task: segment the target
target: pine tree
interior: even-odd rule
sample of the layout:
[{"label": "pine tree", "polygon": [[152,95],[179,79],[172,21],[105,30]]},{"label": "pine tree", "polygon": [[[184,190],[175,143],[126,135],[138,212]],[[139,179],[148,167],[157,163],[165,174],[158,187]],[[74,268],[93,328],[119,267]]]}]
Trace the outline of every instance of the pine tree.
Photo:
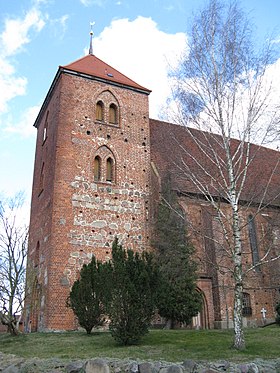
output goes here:
[{"label": "pine tree", "polygon": [[112,251],[113,285],[111,303],[109,310],[109,319],[111,320],[109,328],[114,339],[118,342],[125,345],[137,342],[141,337],[147,333],[155,310],[156,304],[155,300],[156,296],[156,290],[158,286],[158,273],[152,259],[151,255],[147,253],[139,254],[132,251],[123,249],[122,245],[119,245],[116,238],[112,247]]},{"label": "pine tree", "polygon": [[184,213],[177,200],[177,193],[171,187],[171,178],[169,174],[163,179],[162,186],[162,197],[158,207],[158,217],[156,225],[155,241],[154,244],[157,250],[158,258],[158,262],[160,266],[160,273],[162,277],[162,283],[159,290],[158,305],[158,311],[161,316],[169,320],[173,329],[176,322],[189,324],[193,316],[197,315],[201,307],[201,297],[196,288],[196,272],[197,266],[193,259],[194,250],[193,246],[187,238]]},{"label": "pine tree", "polygon": [[90,334],[93,327],[101,326],[105,320],[106,308],[110,300],[110,287],[111,281],[110,277],[112,273],[110,263],[101,263],[97,261],[93,255],[91,262],[88,264],[84,264],[81,270],[79,279],[74,283],[69,296],[68,304],[72,309],[77,318],[80,325],[81,326],[86,329],[87,334]]}]

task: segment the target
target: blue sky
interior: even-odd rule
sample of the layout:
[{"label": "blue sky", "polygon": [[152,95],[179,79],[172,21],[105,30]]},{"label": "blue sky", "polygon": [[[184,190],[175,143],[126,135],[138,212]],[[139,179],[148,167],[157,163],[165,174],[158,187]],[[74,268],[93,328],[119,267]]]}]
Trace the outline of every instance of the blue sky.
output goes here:
[{"label": "blue sky", "polygon": [[[187,37],[186,33],[192,13],[204,4],[204,0],[8,0],[0,0],[0,176],[0,191],[6,194],[12,194],[19,190],[25,190],[28,201],[31,192],[36,133],[33,123],[59,65],[65,65],[81,57],[88,51],[89,41],[90,22],[94,21],[94,54],[140,84],[145,86],[153,91],[150,97],[150,116],[156,119],[170,92],[170,88],[167,75],[168,66],[174,64],[186,45]],[[274,40],[280,41],[280,0],[240,0],[242,6],[246,12],[250,12],[250,17],[255,25],[255,33],[256,41],[264,39],[266,35],[273,33]]]}]

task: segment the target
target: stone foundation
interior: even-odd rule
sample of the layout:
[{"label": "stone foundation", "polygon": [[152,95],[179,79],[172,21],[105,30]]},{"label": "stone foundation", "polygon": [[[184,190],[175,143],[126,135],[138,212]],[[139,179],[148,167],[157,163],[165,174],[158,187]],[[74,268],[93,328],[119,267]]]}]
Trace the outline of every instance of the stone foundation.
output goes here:
[{"label": "stone foundation", "polygon": [[257,359],[252,362],[233,363],[223,360],[214,362],[196,361],[189,359],[179,363],[171,363],[162,361],[154,362],[148,362],[132,360],[104,359],[97,358],[88,360],[82,360],[68,361],[55,358],[51,359],[25,359],[11,355],[5,355],[0,352],[0,369],[2,373],[23,373],[48,372],[57,373],[61,372],[74,373],[120,373],[124,372],[129,373],[197,373],[227,372],[242,373],[256,372],[271,373],[280,371],[280,359],[268,361]]}]

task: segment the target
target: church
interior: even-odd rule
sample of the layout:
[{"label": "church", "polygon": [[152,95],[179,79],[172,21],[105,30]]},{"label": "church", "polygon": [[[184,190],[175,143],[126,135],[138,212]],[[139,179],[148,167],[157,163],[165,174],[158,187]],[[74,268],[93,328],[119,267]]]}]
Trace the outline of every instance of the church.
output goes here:
[{"label": "church", "polygon": [[[116,235],[124,247],[139,251],[151,249],[155,206],[160,198],[161,183],[167,171],[171,173],[174,187],[188,220],[188,231],[196,251],[196,258],[199,264],[197,290],[202,294],[203,304],[201,312],[193,319],[192,328],[230,328],[233,323],[233,284],[231,271],[222,273],[218,264],[222,255],[219,249],[224,239],[221,234],[215,214],[209,203],[187,179],[176,165],[184,156],[183,148],[193,153],[193,158],[201,156],[188,132],[181,126],[149,118],[149,98],[150,90],[140,85],[96,57],[90,48],[89,54],[65,66],[60,66],[47,94],[34,125],[37,130],[37,136],[32,195],[29,239],[25,312],[25,325],[31,331],[46,331],[73,330],[78,326],[71,309],[66,305],[71,287],[84,263],[88,263],[93,255],[99,260],[109,260],[113,240]],[[249,197],[256,192],[256,186],[269,179],[269,170],[275,170],[273,180],[269,185],[272,192],[278,193],[280,182],[280,168],[275,163],[279,156],[275,150],[261,148],[255,163],[255,168],[243,199],[245,228],[242,234],[242,242],[245,248],[244,265],[250,265],[263,256],[269,246],[269,257],[275,257],[279,251],[280,229],[279,208],[279,197],[270,199],[271,203],[266,203],[260,214],[255,214],[256,206]],[[249,274],[244,285],[243,304],[243,321],[245,326],[260,326],[275,319],[274,307],[280,299],[280,278],[279,261],[275,260],[254,269]],[[193,173],[201,171],[195,169],[195,163],[187,157],[183,162],[191,162]],[[227,213],[228,207],[226,201],[220,199],[222,209]]]}]

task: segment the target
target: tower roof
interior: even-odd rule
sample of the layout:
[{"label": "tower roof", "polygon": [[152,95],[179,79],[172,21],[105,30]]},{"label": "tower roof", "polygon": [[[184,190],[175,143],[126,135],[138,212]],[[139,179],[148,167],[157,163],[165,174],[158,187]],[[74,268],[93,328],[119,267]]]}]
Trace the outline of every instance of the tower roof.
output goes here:
[{"label": "tower roof", "polygon": [[132,80],[98,58],[94,54],[89,54],[69,64],[64,66],[60,66],[61,70],[71,71],[75,72],[100,79],[106,82],[133,88],[139,90],[146,92],[148,94],[152,91],[138,84]]},{"label": "tower roof", "polygon": [[38,115],[35,121],[34,126],[37,128],[40,119],[52,94],[53,90],[56,85],[60,75],[64,73],[82,76],[86,78],[93,79],[109,84],[123,87],[124,88],[135,90],[141,93],[149,95],[152,91],[138,84],[137,83],[121,73],[92,54],[87,55],[69,64],[64,66],[60,66],[48,92]]}]

